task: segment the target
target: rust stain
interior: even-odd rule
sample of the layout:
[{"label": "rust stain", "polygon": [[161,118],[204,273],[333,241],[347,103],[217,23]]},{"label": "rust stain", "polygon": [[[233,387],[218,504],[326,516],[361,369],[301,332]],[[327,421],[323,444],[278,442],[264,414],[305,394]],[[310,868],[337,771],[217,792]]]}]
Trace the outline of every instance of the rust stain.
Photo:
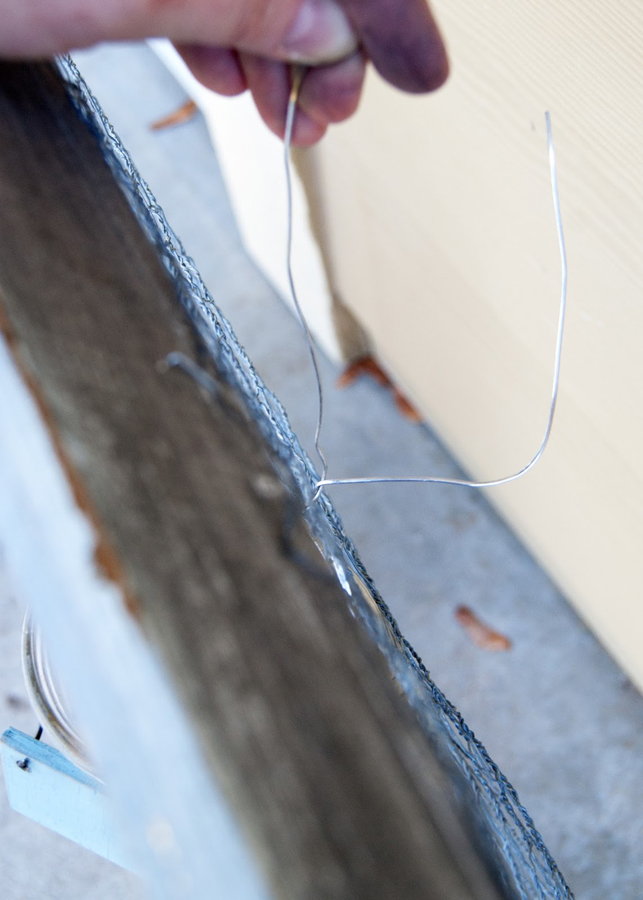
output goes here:
[{"label": "rust stain", "polygon": [[176,110],[150,124],[150,130],[157,131],[176,126],[187,122],[194,118],[198,110],[196,102],[192,100],[188,100]]},{"label": "rust stain", "polygon": [[355,360],[346,367],[337,380],[337,387],[341,389],[349,386],[361,376],[369,377],[382,387],[390,391],[393,397],[396,407],[402,416],[412,422],[420,424],[423,420],[423,416],[394,383],[375,358],[371,355],[365,355]]},{"label": "rust stain", "polygon": [[99,517],[92,503],[85,485],[68,458],[57,430],[56,424],[38,384],[22,360],[19,347],[19,340],[12,328],[0,304],[0,331],[4,336],[15,363],[38,408],[43,422],[49,434],[59,461],[65,473],[77,505],[90,521],[96,536],[96,546],[94,552],[94,561],[99,572],[108,580],[115,584],[123,596],[126,609],[133,618],[140,622],[141,616],[140,604],[127,585],[124,571],[118,555],[109,542]]},{"label": "rust stain", "polygon": [[455,618],[460,623],[471,640],[477,646],[491,652],[509,651],[513,645],[509,638],[482,622],[476,614],[468,607],[463,605],[458,607],[455,612]]}]

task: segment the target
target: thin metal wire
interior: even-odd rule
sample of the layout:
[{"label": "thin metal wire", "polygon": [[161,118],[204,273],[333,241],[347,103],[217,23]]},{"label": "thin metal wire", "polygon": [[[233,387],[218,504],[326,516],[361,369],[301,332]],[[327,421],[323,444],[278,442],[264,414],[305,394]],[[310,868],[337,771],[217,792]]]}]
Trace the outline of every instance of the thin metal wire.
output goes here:
[{"label": "thin metal wire", "polygon": [[322,491],[322,485],[328,473],[328,464],[320,444],[324,407],[323,387],[316,353],[311,333],[299,301],[292,269],[293,209],[291,163],[290,156],[295,116],[300,90],[307,68],[302,65],[292,66],[292,83],[287,110],[284,141],[284,157],[287,197],[287,251],[286,255],[287,273],[292,300],[306,340],[315,376],[318,398],[318,411],[314,443],[315,449],[322,464],[322,477],[316,485],[316,490],[310,502],[314,502]]},{"label": "thin metal wire", "polygon": [[551,185],[561,266],[561,289],[550,406],[544,435],[534,456],[525,466],[511,475],[488,481],[478,481],[432,476],[370,476],[334,479],[327,477],[328,469],[325,457],[320,447],[320,438],[324,406],[322,385],[315,351],[310,332],[299,303],[292,275],[291,263],[292,243],[292,205],[289,157],[294,116],[302,75],[297,84],[295,74],[289,101],[285,141],[286,167],[288,190],[288,242],[287,257],[290,286],[294,303],[305,334],[317,381],[319,404],[317,425],[315,437],[315,447],[323,463],[322,477],[316,483],[314,501],[325,486],[383,483],[430,483],[475,488],[489,488],[509,483],[522,477],[534,467],[543,455],[551,435],[559,390],[562,349],[567,300],[568,269],[558,187],[556,161],[550,114],[545,112]]},{"label": "thin metal wire", "polygon": [[215,397],[219,392],[219,387],[213,377],[204,369],[183,353],[179,351],[171,351],[160,363],[158,367],[161,371],[173,368],[178,368],[186,374],[190,376],[194,381],[208,393]]}]

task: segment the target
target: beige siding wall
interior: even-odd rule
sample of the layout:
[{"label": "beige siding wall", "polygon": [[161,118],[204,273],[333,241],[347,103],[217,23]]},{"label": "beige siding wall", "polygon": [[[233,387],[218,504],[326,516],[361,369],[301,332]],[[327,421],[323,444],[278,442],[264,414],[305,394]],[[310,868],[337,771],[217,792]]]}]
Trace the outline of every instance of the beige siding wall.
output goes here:
[{"label": "beige siding wall", "polygon": [[578,0],[438,0],[433,4],[450,46],[453,73],[448,86],[431,98],[405,97],[371,76],[359,115],[326,138],[316,155],[328,247],[337,289],[372,335],[381,354],[473,476],[490,479],[521,468],[538,445],[547,415],[560,280],[545,138],[544,109],[552,110],[570,269],[569,321],[564,350],[562,394],[552,444],[536,471],[518,483],[489,492],[490,497],[556,579],[583,616],[634,679],[643,687],[643,8],[640,0],[589,3]]}]

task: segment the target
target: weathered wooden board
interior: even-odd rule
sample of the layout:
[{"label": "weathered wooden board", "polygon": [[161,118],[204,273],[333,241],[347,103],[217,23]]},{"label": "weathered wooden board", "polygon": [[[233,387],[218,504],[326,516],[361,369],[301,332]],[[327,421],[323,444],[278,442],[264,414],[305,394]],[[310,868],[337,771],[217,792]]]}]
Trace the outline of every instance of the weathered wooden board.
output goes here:
[{"label": "weathered wooden board", "polygon": [[[77,116],[53,65],[1,64],[0,73],[0,325],[47,421],[77,499],[101,536],[96,556],[106,577],[119,585],[130,612],[156,646],[175,680],[211,766],[244,827],[275,896],[282,898],[436,898],[491,898],[497,896],[455,815],[450,789],[385,662],[348,610],[343,592],[333,579],[320,578],[285,550],[281,534],[287,490],[279,485],[263,442],[222,382],[215,400],[183,373],[158,366],[172,350],[195,356],[195,340],[177,302],[174,289],[105,164],[96,141]],[[302,523],[294,527],[293,542],[319,567],[324,565]]]}]

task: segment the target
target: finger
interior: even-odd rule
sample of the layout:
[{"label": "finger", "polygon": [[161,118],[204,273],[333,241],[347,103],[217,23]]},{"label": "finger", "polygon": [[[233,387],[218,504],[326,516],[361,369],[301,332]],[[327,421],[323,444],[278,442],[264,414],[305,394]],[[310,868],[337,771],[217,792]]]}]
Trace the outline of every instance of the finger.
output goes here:
[{"label": "finger", "polygon": [[400,89],[411,92],[426,92],[438,87],[446,80],[448,73],[448,60],[445,47],[434,19],[425,0],[340,0],[367,54],[382,77]]},{"label": "finger", "polygon": [[209,89],[226,96],[235,96],[246,90],[247,84],[237,53],[229,49],[192,44],[177,44],[176,48],[196,78]]},{"label": "finger", "polygon": [[299,99],[299,107],[311,118],[324,125],[343,121],[354,113],[358,106],[364,79],[366,64],[363,54],[358,52],[342,62],[309,70],[303,82]]},{"label": "finger", "polygon": [[[245,78],[261,117],[273,133],[282,138],[284,137],[286,113],[291,84],[290,67],[282,63],[247,54],[239,54]],[[298,108],[294,122],[292,144],[298,146],[308,146],[319,140],[326,131],[325,123],[316,121],[305,112]]]}]

